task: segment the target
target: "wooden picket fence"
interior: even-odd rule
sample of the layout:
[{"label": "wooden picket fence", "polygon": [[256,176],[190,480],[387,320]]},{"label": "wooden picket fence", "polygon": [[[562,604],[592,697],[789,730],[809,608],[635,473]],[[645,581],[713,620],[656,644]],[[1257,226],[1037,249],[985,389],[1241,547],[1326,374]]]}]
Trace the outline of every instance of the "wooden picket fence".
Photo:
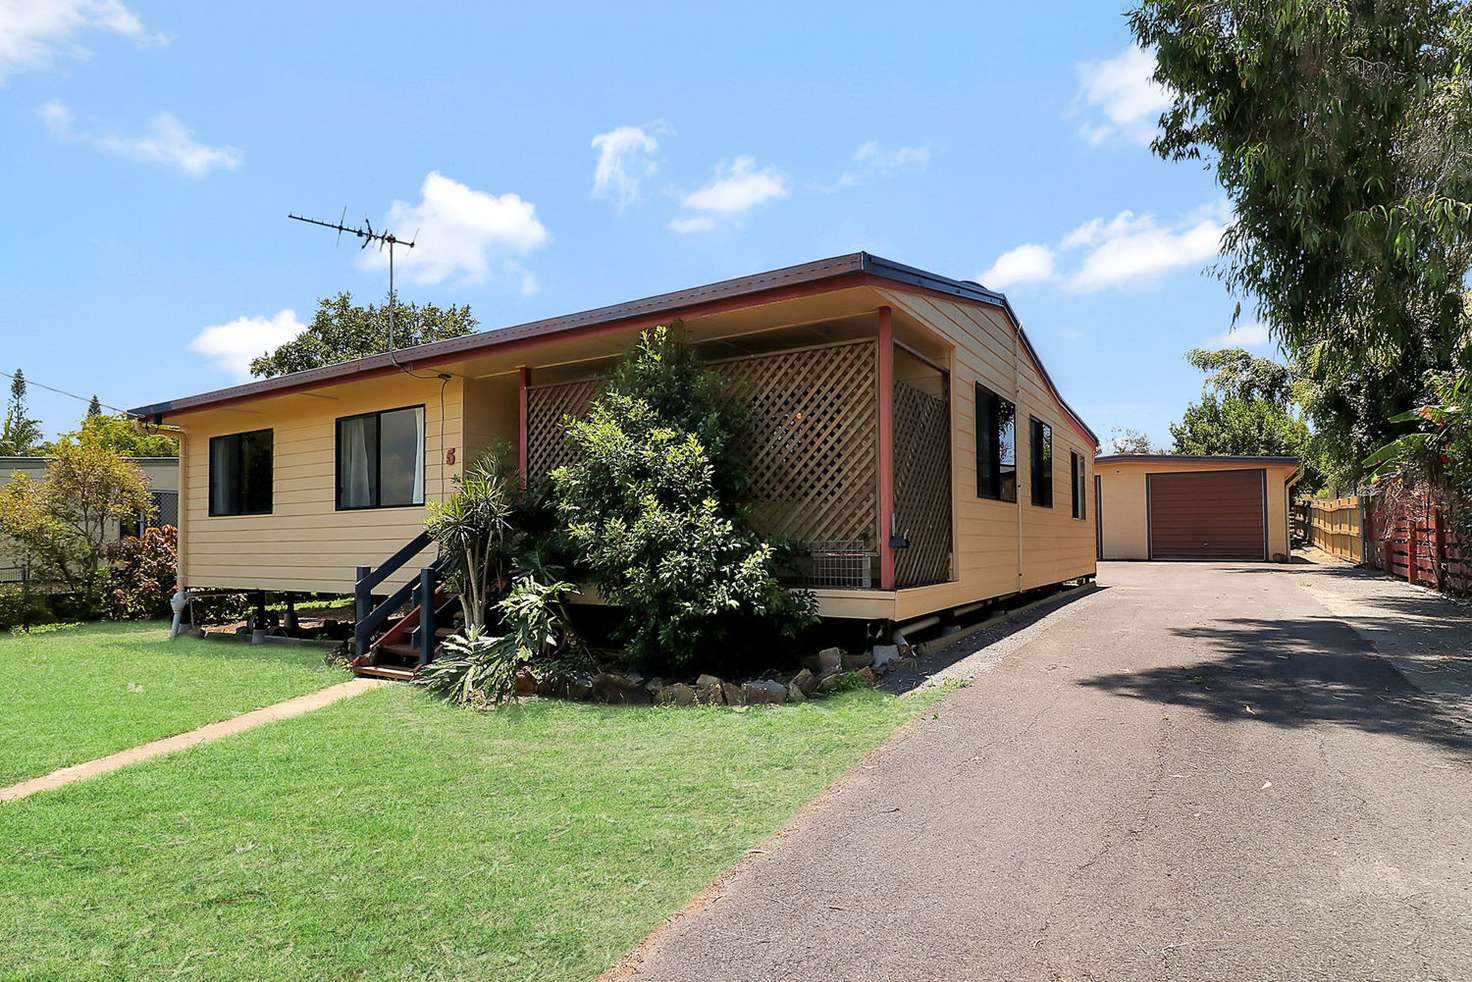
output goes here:
[{"label": "wooden picket fence", "polygon": [[1314,500],[1309,503],[1308,542],[1332,554],[1416,584],[1459,595],[1472,593],[1472,556],[1467,555],[1451,518],[1454,505],[1436,496],[1424,493],[1396,496],[1355,496],[1329,501]]},{"label": "wooden picket fence", "polygon": [[1336,499],[1308,499],[1307,538],[1309,543],[1335,556],[1358,564],[1364,561],[1362,510],[1359,496]]}]

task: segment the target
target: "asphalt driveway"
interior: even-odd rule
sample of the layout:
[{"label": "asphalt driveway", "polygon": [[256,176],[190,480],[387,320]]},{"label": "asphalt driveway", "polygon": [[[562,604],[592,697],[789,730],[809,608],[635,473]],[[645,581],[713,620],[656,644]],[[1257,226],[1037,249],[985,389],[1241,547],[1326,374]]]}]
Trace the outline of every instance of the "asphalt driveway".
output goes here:
[{"label": "asphalt driveway", "polygon": [[1472,710],[1467,699],[1419,692],[1285,569],[1215,564],[1103,564],[1100,587],[958,667],[979,672],[977,679],[870,757],[651,943],[620,974],[649,980],[1304,979],[1472,979]]}]

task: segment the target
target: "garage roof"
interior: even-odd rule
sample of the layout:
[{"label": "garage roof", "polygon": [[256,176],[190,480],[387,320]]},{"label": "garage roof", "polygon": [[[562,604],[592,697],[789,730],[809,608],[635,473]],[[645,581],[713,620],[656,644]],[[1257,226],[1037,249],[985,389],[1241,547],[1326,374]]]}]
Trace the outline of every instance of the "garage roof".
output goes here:
[{"label": "garage roof", "polygon": [[1237,463],[1296,466],[1300,463],[1299,458],[1292,456],[1213,455],[1136,454],[1116,454],[1097,457],[1095,464],[1139,462],[1170,462]]}]

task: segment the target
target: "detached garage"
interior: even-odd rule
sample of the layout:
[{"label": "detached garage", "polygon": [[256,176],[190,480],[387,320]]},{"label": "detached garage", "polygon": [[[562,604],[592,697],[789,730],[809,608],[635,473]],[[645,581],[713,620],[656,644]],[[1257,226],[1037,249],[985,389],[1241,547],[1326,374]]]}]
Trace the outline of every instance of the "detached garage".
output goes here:
[{"label": "detached garage", "polygon": [[1289,490],[1300,474],[1299,460],[1289,457],[1115,455],[1097,457],[1094,494],[1098,555],[1106,560],[1284,561],[1290,553]]}]

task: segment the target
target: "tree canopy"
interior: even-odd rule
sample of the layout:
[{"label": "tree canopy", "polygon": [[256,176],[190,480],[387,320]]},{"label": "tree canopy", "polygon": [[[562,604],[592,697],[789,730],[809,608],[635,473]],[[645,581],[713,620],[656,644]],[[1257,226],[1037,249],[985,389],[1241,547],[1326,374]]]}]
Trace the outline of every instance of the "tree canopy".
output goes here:
[{"label": "tree canopy", "polygon": [[1108,452],[1114,454],[1156,454],[1166,452],[1156,446],[1148,435],[1138,429],[1116,427],[1111,430],[1108,445]]},{"label": "tree canopy", "polygon": [[[388,306],[353,304],[351,293],[345,291],[335,296],[321,299],[310,324],[299,336],[251,362],[250,371],[253,376],[268,378],[384,353],[387,349],[389,334]],[[419,305],[400,301],[396,304],[394,340],[396,349],[464,336],[474,332],[479,324],[468,306],[439,307],[432,304]]]},{"label": "tree canopy", "polygon": [[1187,351],[1186,361],[1205,373],[1203,398],[1187,407],[1180,422],[1170,425],[1175,454],[1196,455],[1297,456],[1305,462],[1306,474],[1303,482],[1307,490],[1315,490],[1322,484],[1311,430],[1293,401],[1294,377],[1290,367],[1241,349],[1197,349]]},{"label": "tree canopy", "polygon": [[39,576],[54,577],[72,589],[95,587],[103,564],[112,523],[128,520],[136,514],[152,515],[153,505],[146,478],[136,465],[107,448],[71,443],[60,445],[39,482],[19,473],[0,489],[0,538],[8,540],[37,566]]},{"label": "tree canopy", "polygon": [[140,430],[133,419],[125,415],[104,413],[99,409],[94,413],[90,407],[78,429],[64,433],[54,442],[41,444],[36,451],[41,455],[52,456],[60,446],[70,444],[100,447],[124,457],[169,457],[178,455],[178,438],[171,433]]},{"label": "tree canopy", "polygon": [[33,455],[41,439],[42,433],[39,420],[30,416],[27,401],[27,384],[22,369],[17,368],[12,376],[4,418],[0,425],[0,455],[13,456]]},{"label": "tree canopy", "polygon": [[1157,78],[1174,94],[1153,148],[1163,158],[1208,160],[1231,202],[1235,218],[1225,237],[1220,275],[1239,296],[1251,299],[1301,375],[1300,398],[1345,478],[1357,477],[1364,457],[1399,425],[1388,421],[1421,394],[1427,370],[1449,367],[1460,351],[1469,321],[1461,292],[1472,260],[1472,104],[1466,68],[1472,34],[1468,0],[1409,3],[1380,0],[1140,0],[1129,16],[1136,39],[1157,52]]}]

